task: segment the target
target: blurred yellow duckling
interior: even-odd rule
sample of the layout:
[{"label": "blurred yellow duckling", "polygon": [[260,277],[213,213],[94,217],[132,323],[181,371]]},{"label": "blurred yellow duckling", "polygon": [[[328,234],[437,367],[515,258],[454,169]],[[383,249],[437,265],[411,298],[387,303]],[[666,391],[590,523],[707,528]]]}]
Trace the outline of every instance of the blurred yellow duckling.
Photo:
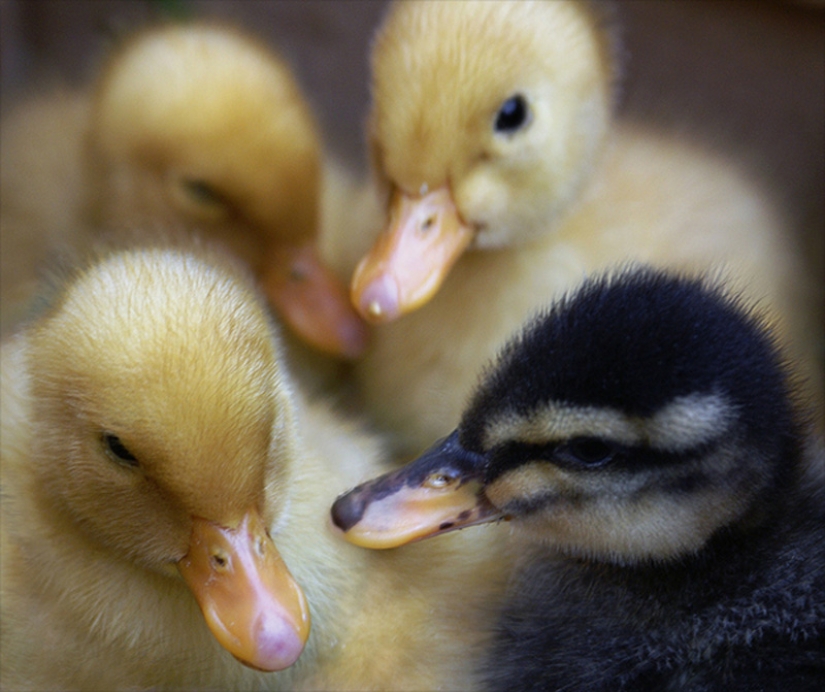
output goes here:
[{"label": "blurred yellow duckling", "polygon": [[[329,527],[328,510],[337,493],[381,470],[379,445],[324,405],[306,401],[282,367],[274,325],[249,276],[224,255],[188,242],[183,244],[107,251],[66,276],[36,320],[2,344],[1,527],[2,682],[5,689],[428,689],[467,689],[472,668],[471,647],[484,627],[474,618],[490,598],[500,560],[487,565],[496,551],[461,543],[399,555],[378,555],[338,542]],[[465,610],[469,591],[481,600]],[[456,570],[456,554],[466,558]]]},{"label": "blurred yellow duckling", "polygon": [[735,165],[679,139],[625,123],[611,124],[616,76],[612,33],[597,5],[577,1],[471,2],[397,2],[392,6],[374,41],[369,144],[376,179],[389,204],[387,227],[358,266],[352,280],[353,303],[368,320],[383,324],[373,335],[373,345],[355,373],[368,408],[388,429],[398,433],[400,450],[413,454],[450,430],[448,422],[458,417],[480,369],[524,319],[594,270],[629,259],[692,271],[718,267],[752,298],[765,301],[808,366],[812,382],[818,382],[821,328],[812,318],[811,294],[796,258],[790,230],[760,190]]},{"label": "blurred yellow duckling", "polygon": [[325,352],[349,358],[359,355],[366,343],[366,328],[350,306],[341,282],[320,262],[314,245],[318,229],[321,144],[313,115],[288,67],[265,45],[239,29],[205,22],[159,25],[137,33],[112,52],[92,92],[83,161],[88,216],[94,226],[157,228],[186,227],[215,238],[246,261],[261,279],[272,304],[302,339]]}]

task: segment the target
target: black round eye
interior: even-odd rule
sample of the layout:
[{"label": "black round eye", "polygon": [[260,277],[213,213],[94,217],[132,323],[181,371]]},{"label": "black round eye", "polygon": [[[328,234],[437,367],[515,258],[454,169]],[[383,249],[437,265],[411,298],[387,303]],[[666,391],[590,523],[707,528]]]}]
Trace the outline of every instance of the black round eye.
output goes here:
[{"label": "black round eye", "polygon": [[596,465],[605,463],[611,460],[615,453],[615,448],[608,443],[598,438],[588,437],[577,438],[572,440],[563,447],[563,451],[565,455],[580,463],[587,465]]},{"label": "black round eye", "polygon": [[128,466],[137,467],[138,462],[135,456],[127,449],[118,436],[111,433],[103,433],[103,441],[109,454],[118,462]]},{"label": "black round eye", "polygon": [[507,99],[500,108],[496,116],[495,127],[495,131],[501,133],[512,133],[524,126],[528,122],[529,116],[529,111],[527,103],[525,99],[522,95],[517,94]]}]

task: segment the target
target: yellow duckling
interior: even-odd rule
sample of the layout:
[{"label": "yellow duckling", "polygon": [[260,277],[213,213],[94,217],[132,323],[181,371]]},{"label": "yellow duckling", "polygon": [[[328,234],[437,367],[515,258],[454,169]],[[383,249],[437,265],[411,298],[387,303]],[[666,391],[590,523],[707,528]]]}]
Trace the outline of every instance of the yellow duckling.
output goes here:
[{"label": "yellow duckling", "polygon": [[355,358],[366,345],[366,328],[349,304],[343,285],[320,261],[314,246],[318,227],[321,162],[320,137],[310,109],[288,68],[270,49],[251,36],[229,26],[207,23],[159,25],[136,34],[116,49],[103,69],[90,98],[84,157],[78,167],[86,169],[85,202],[93,226],[154,228],[185,227],[216,238],[248,263],[262,280],[267,294],[286,322],[306,341],[322,351]]},{"label": "yellow duckling", "polygon": [[[5,689],[385,689],[468,688],[473,643],[483,629],[473,613],[490,601],[498,565],[485,564],[496,551],[465,542],[401,555],[375,555],[336,541],[328,524],[328,509],[337,493],[381,470],[378,445],[322,404],[308,404],[282,367],[276,333],[263,301],[244,272],[218,253],[186,243],[186,251],[175,246],[109,250],[68,277],[39,317],[2,345],[1,526],[2,681]],[[480,602],[464,611],[473,583]],[[453,562],[456,555],[466,559],[457,570]]]},{"label": "yellow duckling", "polygon": [[388,226],[353,274],[352,297],[361,314],[375,322],[399,321],[381,327],[356,375],[369,408],[389,430],[398,431],[401,450],[411,454],[443,434],[460,413],[480,368],[528,315],[594,270],[629,259],[691,271],[719,267],[756,300],[765,300],[808,363],[812,382],[819,366],[812,354],[821,342],[821,326],[810,318],[808,285],[794,255],[791,233],[763,193],[732,164],[679,140],[625,123],[611,125],[615,71],[611,34],[592,3],[552,0],[531,2],[398,2],[391,8],[375,39],[369,139],[374,171],[390,205]]}]

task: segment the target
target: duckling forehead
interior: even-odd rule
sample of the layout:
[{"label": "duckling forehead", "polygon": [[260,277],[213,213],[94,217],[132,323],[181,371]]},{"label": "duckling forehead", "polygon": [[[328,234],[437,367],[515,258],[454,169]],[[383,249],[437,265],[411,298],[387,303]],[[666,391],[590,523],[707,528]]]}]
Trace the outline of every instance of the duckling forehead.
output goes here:
[{"label": "duckling forehead", "polygon": [[67,345],[89,372],[108,384],[109,390],[121,384],[124,390],[135,384],[162,391],[170,405],[188,402],[187,409],[199,404],[194,398],[198,393],[225,402],[221,409],[240,397],[262,398],[277,371],[277,366],[273,332],[256,296],[219,270],[185,255],[148,251],[117,256],[98,266],[73,288],[61,310]]},{"label": "duckling forehead", "polygon": [[98,85],[96,97],[99,125],[106,130],[115,126],[130,127],[135,131],[184,133],[190,131],[229,135],[238,126],[265,126],[267,118],[277,118],[281,110],[293,104],[304,104],[300,92],[287,67],[261,49],[252,40],[227,30],[188,27],[154,32],[139,36],[111,60]]},{"label": "duckling forehead", "polygon": [[500,430],[534,426],[537,431],[551,431],[560,425],[564,435],[578,434],[591,426],[618,440],[639,441],[678,450],[736,425],[760,440],[777,420],[785,424],[792,418],[784,370],[773,342],[757,317],[742,310],[735,299],[695,279],[675,277],[656,271],[638,271],[587,282],[578,292],[529,324],[506,348],[475,393],[462,421],[466,441],[481,441],[494,421]]},{"label": "duckling forehead", "polygon": [[726,400],[718,394],[694,394],[677,398],[649,417],[630,416],[614,409],[579,406],[561,402],[550,402],[525,414],[508,411],[501,412],[488,420],[483,432],[483,445],[485,449],[512,442],[538,445],[564,441],[579,437],[596,437],[631,447],[645,446],[661,451],[673,453],[687,452],[714,441],[730,429],[735,413]]},{"label": "duckling forehead", "polygon": [[483,2],[397,3],[378,35],[373,54],[373,108],[371,116],[372,135],[381,143],[384,168],[391,179],[412,194],[425,182],[431,189],[445,183],[449,176],[460,177],[465,168],[490,152],[484,149],[491,144],[494,116],[505,100],[515,94],[546,92],[549,84],[559,91],[590,91],[600,87],[607,79],[598,37],[578,3],[558,2],[528,2],[506,3]]},{"label": "duckling forehead", "polygon": [[289,403],[276,397],[279,375],[272,332],[254,297],[212,267],[173,253],[148,252],[119,255],[100,265],[74,285],[46,332],[51,343],[40,345],[66,360],[55,379],[95,433],[114,432],[154,479],[181,497],[198,497],[197,487],[223,489],[214,497],[254,499],[262,490],[271,455],[273,427]]}]

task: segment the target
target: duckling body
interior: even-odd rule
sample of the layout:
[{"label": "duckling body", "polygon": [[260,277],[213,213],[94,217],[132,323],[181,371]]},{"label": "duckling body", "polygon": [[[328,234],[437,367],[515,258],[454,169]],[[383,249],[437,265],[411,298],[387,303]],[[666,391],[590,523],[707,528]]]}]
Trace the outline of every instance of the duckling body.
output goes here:
[{"label": "duckling body", "polygon": [[[327,509],[338,491],[380,468],[380,445],[320,402],[308,402],[283,370],[276,331],[247,273],[220,253],[186,242],[179,246],[107,251],[65,278],[37,319],[2,345],[2,437],[2,680],[4,689],[379,689],[466,688],[471,663],[464,657],[480,629],[444,576],[459,543],[407,555],[376,555],[339,543],[328,528]],[[266,596],[250,596],[243,583],[255,582],[256,555],[267,562],[260,570]],[[228,579],[228,600],[208,589]],[[243,552],[244,526],[253,538],[251,552]],[[486,580],[479,583],[479,599],[490,597]],[[276,571],[281,581],[270,589],[268,580]],[[233,611],[249,600],[251,611]]]},{"label": "duckling body", "polygon": [[332,518],[350,541],[366,547],[387,548],[490,520],[510,518],[512,545],[522,552],[482,675],[487,690],[741,690],[820,689],[825,679],[825,453],[820,439],[810,435],[796,404],[786,365],[763,321],[742,306],[746,302],[715,285],[651,270],[627,271],[593,280],[535,319],[511,340],[475,390],[455,432],[406,467],[360,486],[336,501]]},{"label": "duckling body", "polygon": [[[393,433],[398,432],[399,452],[417,453],[459,416],[478,372],[522,321],[593,271],[622,261],[639,260],[682,270],[720,270],[751,297],[768,305],[794,355],[804,359],[812,390],[821,387],[820,325],[812,288],[800,266],[789,227],[767,195],[735,165],[685,141],[626,122],[611,123],[612,93],[616,79],[609,33],[588,4],[571,2],[410,4],[397,3],[378,34],[373,55],[373,106],[370,122],[370,139],[377,180],[406,203],[393,206],[391,226],[355,273],[354,296],[364,315],[383,322],[375,331],[373,344],[355,374],[370,412]],[[427,274],[405,308],[404,278],[414,270],[402,261],[415,239],[435,236],[444,218],[464,229],[466,249],[442,272]],[[451,200],[443,204],[431,196],[436,188]],[[394,248],[379,252],[407,232]]]}]

